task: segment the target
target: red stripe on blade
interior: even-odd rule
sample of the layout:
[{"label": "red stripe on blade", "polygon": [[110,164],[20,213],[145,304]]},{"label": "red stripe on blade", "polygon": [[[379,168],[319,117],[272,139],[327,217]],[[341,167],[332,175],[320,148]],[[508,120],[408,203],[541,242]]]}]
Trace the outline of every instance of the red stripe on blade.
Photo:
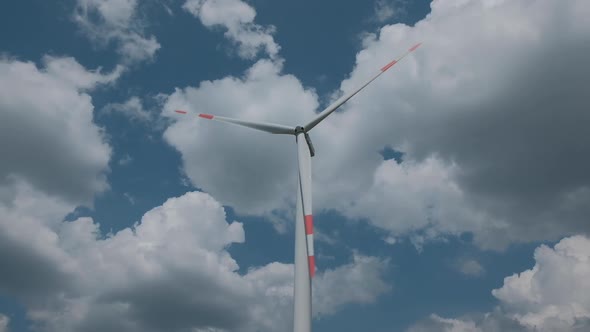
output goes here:
[{"label": "red stripe on blade", "polygon": [[421,44],[422,43],[419,43],[415,45],[408,50],[411,52],[418,48]]},{"label": "red stripe on blade", "polygon": [[305,223],[305,227],[306,233],[307,235],[312,234],[313,234],[313,216],[311,215],[307,215],[304,217]]},{"label": "red stripe on blade", "polygon": [[308,262],[310,277],[313,278],[315,274],[315,257],[313,256],[308,256]]},{"label": "red stripe on blade", "polygon": [[207,119],[213,119],[214,117],[213,115],[207,114],[200,114],[197,116]]},{"label": "red stripe on blade", "polygon": [[187,112],[185,111],[179,110],[175,110],[176,113],[183,114],[187,114]]},{"label": "red stripe on blade", "polygon": [[392,61],[383,67],[381,69],[382,72],[385,71],[397,63],[397,60],[394,60]]}]

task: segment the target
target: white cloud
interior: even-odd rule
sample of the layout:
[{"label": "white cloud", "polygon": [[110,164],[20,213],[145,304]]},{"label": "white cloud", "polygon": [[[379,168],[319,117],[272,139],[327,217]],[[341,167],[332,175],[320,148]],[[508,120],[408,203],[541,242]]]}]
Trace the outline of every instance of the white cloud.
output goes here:
[{"label": "white cloud", "polygon": [[[164,132],[165,139],[182,153],[185,171],[193,183],[226,204],[231,205],[240,213],[272,215],[273,210],[288,210],[288,219],[292,216],[290,209],[294,204],[296,147],[293,137],[278,136],[213,122],[205,122],[201,119],[182,116],[181,121],[176,122]],[[183,109],[196,113],[208,113],[232,117],[290,124],[301,123],[303,118],[310,118],[317,105],[317,98],[313,92],[305,89],[294,76],[280,74],[281,63],[261,59],[251,67],[243,77],[227,77],[220,80],[203,82],[196,88],[190,87],[178,89],[171,95],[165,104],[163,114],[178,119],[173,110]]]},{"label": "white cloud", "polygon": [[0,165],[0,186],[6,186],[0,198],[11,199],[9,191],[13,182],[22,180],[47,193],[59,196],[75,203],[89,203],[95,193],[103,191],[108,187],[104,174],[110,157],[110,147],[106,144],[102,130],[93,123],[93,107],[90,96],[85,92],[101,84],[109,84],[114,82],[120,74],[119,68],[108,74],[102,74],[100,70],[90,71],[85,69],[72,58],[43,57],[44,67],[39,69],[33,63],[0,58],[0,130],[2,137],[0,141],[0,155],[3,161]]},{"label": "white cloud", "polygon": [[[365,305],[374,303],[379,296],[390,291],[392,287],[383,280],[383,275],[388,267],[390,262],[375,257],[365,256],[355,253],[351,263],[317,273],[313,281],[313,314],[315,318],[334,314],[346,305],[357,304]],[[260,308],[254,310],[254,321],[256,325],[248,328],[254,329],[262,327],[269,330],[289,330],[292,317],[293,265],[272,263],[263,267],[249,271],[245,278],[254,284],[260,291],[260,296],[267,299]],[[284,325],[276,325],[280,321]]]},{"label": "white cloud", "polygon": [[[492,227],[487,218],[465,204],[466,200],[465,194],[453,178],[456,165],[447,166],[439,159],[431,157],[420,162],[410,160],[399,164],[392,159],[381,163],[375,171],[374,177],[370,187],[358,191],[357,196],[353,196],[350,201],[333,202],[340,211],[344,211],[347,216],[354,218],[368,218],[375,225],[388,230],[397,235],[407,235],[417,232],[421,232],[412,236],[413,243],[419,248],[427,241],[436,239],[443,234],[459,234],[465,231],[473,231],[481,227]],[[352,180],[350,186],[363,185],[356,181]],[[352,188],[346,188],[346,192],[352,193]],[[387,200],[386,206],[383,200]]]},{"label": "white cloud", "polygon": [[485,272],[485,270],[481,264],[477,261],[473,259],[460,259],[456,264],[458,271],[467,276],[476,277],[483,275]]},{"label": "white cloud", "polygon": [[[454,234],[467,231],[475,234],[476,243],[485,248],[500,248],[511,242],[550,239],[588,229],[585,221],[590,203],[590,179],[585,171],[590,165],[588,146],[582,143],[590,138],[581,122],[586,122],[584,80],[589,68],[577,65],[583,61],[581,54],[588,54],[588,21],[581,18],[579,11],[589,13],[590,7],[586,1],[572,1],[562,5],[551,1],[537,1],[532,4],[525,1],[435,1],[432,5],[432,13],[413,27],[398,24],[383,27],[378,35],[365,39],[365,49],[358,53],[356,66],[349,79],[342,83],[342,91],[358,85],[404,46],[423,40],[423,47],[352,100],[345,110],[320,126],[317,134],[335,137],[325,141],[316,139],[317,162],[327,161],[316,174],[324,183],[318,188],[335,188],[330,192],[318,194],[320,206],[337,208],[357,217],[361,214],[368,214],[370,222],[397,235],[412,231],[419,225],[429,224],[435,234]],[[426,174],[416,175],[426,181],[425,185],[414,178],[408,183],[401,183],[398,168],[384,166],[376,154],[385,145],[406,152],[404,158],[407,168],[421,168],[435,160],[446,187],[434,188]],[[374,210],[358,211],[358,206],[343,208],[338,206],[365,201],[372,196]],[[439,218],[429,223],[426,217],[431,209],[440,212]],[[410,208],[397,204],[408,192],[415,199],[408,199]],[[556,57],[562,60],[547,67],[546,62]],[[322,146],[330,149],[330,156],[321,154]],[[411,206],[420,205],[413,210],[419,214],[407,215]],[[414,188],[420,185],[425,189],[418,196]],[[568,82],[557,86],[548,82]],[[393,177],[399,182],[385,182]]]},{"label": "white cloud", "polygon": [[2,272],[0,276],[0,291],[10,293],[15,292],[24,298],[39,296],[45,296],[67,286],[66,278],[71,274],[71,261],[63,251],[55,245],[58,239],[56,233],[61,221],[65,215],[73,209],[72,205],[55,195],[49,195],[34,189],[31,185],[22,180],[15,180],[9,185],[0,186],[0,193],[7,194],[0,201],[0,265]]},{"label": "white cloud", "polygon": [[92,40],[98,43],[102,46],[107,45],[113,42],[117,44],[117,51],[123,58],[126,63],[130,64],[153,59],[156,52],[161,46],[154,36],[145,36],[143,24],[138,16],[138,0],[77,0],[76,9],[74,15],[74,19],[88,36]]},{"label": "white cloud", "polygon": [[118,160],[118,164],[122,166],[126,166],[133,162],[133,158],[128,154],[126,154]]},{"label": "white cloud", "polygon": [[82,90],[92,89],[99,84],[109,84],[113,83],[119,78],[123,71],[123,66],[117,66],[110,74],[102,74],[100,66],[97,70],[92,71],[88,71],[73,58],[71,57],[62,57],[44,56],[43,61],[45,66],[43,71],[53,78],[62,81],[65,85],[69,85],[75,88]]},{"label": "white cloud", "polygon": [[0,313],[0,332],[9,332],[9,331],[8,327],[10,322],[10,318]]},{"label": "white cloud", "polygon": [[488,332],[511,331],[586,331],[590,329],[590,299],[587,294],[590,293],[590,238],[579,235],[563,239],[552,248],[542,245],[535,250],[535,267],[505,278],[503,286],[491,292],[501,302],[492,312],[453,319],[448,319],[433,315],[411,327],[408,331],[483,331]]},{"label": "white cloud", "polygon": [[136,201],[136,198],[132,195],[129,193],[125,192],[124,194],[123,192],[123,195],[129,202],[130,203],[133,205],[135,205]]},{"label": "white cloud", "polygon": [[316,227],[314,227],[314,240],[316,241],[325,243],[331,246],[335,246],[341,242],[340,237],[337,231],[333,231],[329,233],[324,232],[323,230]]},{"label": "white cloud", "polygon": [[362,256],[355,252],[352,263],[329,270],[327,270],[314,279],[314,313],[319,316],[333,314],[343,306],[350,303],[367,304],[374,303],[379,296],[390,291],[392,287],[382,279],[385,270],[389,264],[387,260],[382,260],[375,257]]},{"label": "white cloud", "polygon": [[[360,84],[394,56],[420,40],[423,47],[387,73],[310,133],[318,154],[314,159],[314,206],[316,210],[334,209],[350,218],[367,220],[372,224],[388,231],[392,237],[410,236],[418,246],[430,241],[467,232],[473,233],[476,244],[484,248],[503,248],[510,243],[559,238],[572,233],[588,231],[586,217],[590,212],[590,178],[586,169],[590,168],[587,124],[585,77],[590,76],[590,67],[579,65],[590,50],[589,22],[582,13],[590,14],[590,6],[586,1],[576,0],[561,4],[551,1],[464,1],[433,1],[431,14],[412,27],[401,24],[383,26],[379,33],[366,38],[350,77],[341,84],[341,91],[349,91]],[[182,153],[186,171],[194,184],[242,212],[257,214],[284,209],[293,201],[294,153],[289,153],[288,140],[219,124],[196,121],[173,124],[166,133],[167,140]],[[179,90],[170,97],[166,109],[185,108],[200,112],[290,124],[304,122],[318,104],[315,94],[304,90],[294,77],[281,74],[277,63],[259,62],[242,78],[230,77]],[[238,22],[251,20],[252,12],[237,8],[221,18],[212,14],[211,20]],[[403,164],[382,160],[379,152],[386,145],[405,152]],[[287,81],[291,84],[267,84]]]},{"label": "white cloud", "polygon": [[[105,237],[101,235],[97,224],[89,218],[80,218],[71,222],[62,222],[62,217],[72,206],[37,191],[23,183],[19,183],[17,197],[11,202],[0,204],[0,267],[3,272],[0,276],[0,290],[20,300],[26,307],[28,316],[40,329],[48,331],[110,330],[141,331],[183,331],[191,329],[227,331],[272,331],[288,329],[292,312],[293,266],[289,264],[273,263],[253,269],[244,275],[238,274],[238,264],[227,251],[228,246],[245,241],[243,226],[240,222],[227,223],[222,206],[206,193],[192,192],[166,201],[163,205],[150,210],[134,226]],[[322,299],[316,307],[324,314],[334,313],[341,305],[355,303],[370,303],[388,289],[381,277],[386,263],[376,258],[356,255],[352,263],[318,275],[316,291]],[[348,290],[334,295],[327,286]]]},{"label": "white cloud", "polygon": [[406,330],[408,332],[437,332],[441,331],[450,332],[521,332],[530,331],[515,321],[508,318],[498,307],[494,311],[483,314],[472,314],[456,318],[444,318],[435,314],[431,314],[430,316],[415,323]]},{"label": "white cloud", "polygon": [[394,18],[399,18],[400,14],[401,15],[406,13],[407,0],[376,0],[374,6],[374,10],[373,19],[379,23],[383,23],[388,21]]},{"label": "white cloud", "polygon": [[552,248],[543,245],[535,250],[535,257],[536,263],[533,268],[506,278],[502,287],[493,291],[492,294],[501,301],[502,305],[511,317],[525,326],[543,331],[567,330],[584,321],[586,327],[590,328],[590,265],[590,239],[585,236],[573,236],[562,240]]},{"label": "white cloud", "polygon": [[253,7],[240,0],[187,0],[184,5],[183,8],[199,19],[205,27],[212,28],[219,26],[226,30],[225,35],[226,38],[237,45],[238,49],[238,53],[242,58],[253,59],[262,50],[272,58],[276,57],[280,48],[272,36],[275,30],[273,26],[265,27],[254,23],[256,12]]},{"label": "white cloud", "polygon": [[479,328],[478,328],[474,322],[470,321],[466,321],[458,319],[449,319],[441,317],[433,313],[429,318],[409,328],[406,332],[432,332],[436,331],[449,332],[484,332]]},{"label": "white cloud", "polygon": [[143,122],[144,123],[151,122],[153,119],[153,115],[148,111],[144,109],[141,99],[137,96],[133,96],[123,103],[112,103],[108,104],[101,110],[105,113],[119,113],[127,117],[133,121]]}]

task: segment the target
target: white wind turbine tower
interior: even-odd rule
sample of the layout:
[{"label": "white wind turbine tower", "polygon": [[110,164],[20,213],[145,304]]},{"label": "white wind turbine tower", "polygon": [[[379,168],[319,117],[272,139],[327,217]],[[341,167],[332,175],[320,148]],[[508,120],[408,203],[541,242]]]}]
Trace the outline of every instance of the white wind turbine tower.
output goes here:
[{"label": "white wind turbine tower", "polygon": [[[378,77],[421,45],[420,43],[413,46],[400,57],[390,62],[364,84],[353,91],[343,96],[325,109],[306,125],[294,127],[270,123],[247,121],[202,113],[197,115],[202,118],[234,124],[274,134],[294,135],[297,143],[299,184],[297,188],[296,222],[295,235],[295,272],[294,295],[294,317],[293,328],[294,332],[307,332],[311,331],[312,308],[311,303],[311,280],[315,273],[315,264],[313,238],[313,231],[311,175],[311,159],[315,154],[311,139],[308,133],[312,129],[333,112]],[[176,110],[177,113],[186,114],[186,111]]]}]

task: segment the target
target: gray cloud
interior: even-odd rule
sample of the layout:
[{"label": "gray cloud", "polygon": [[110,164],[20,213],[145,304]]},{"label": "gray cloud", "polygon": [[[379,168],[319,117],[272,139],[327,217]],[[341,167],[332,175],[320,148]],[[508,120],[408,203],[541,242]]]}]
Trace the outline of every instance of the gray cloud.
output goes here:
[{"label": "gray cloud", "polygon": [[408,332],[435,332],[439,331],[446,332],[526,332],[526,328],[521,325],[517,322],[509,318],[500,310],[497,309],[492,312],[484,314],[467,316],[459,318],[446,318],[433,314],[428,317],[417,322],[406,330]]},{"label": "gray cloud", "polygon": [[173,111],[177,109],[184,109],[196,113],[208,113],[226,116],[240,117],[253,120],[263,119],[270,122],[282,122],[288,124],[301,123],[306,114],[310,118],[317,105],[315,94],[311,91],[305,89],[297,79],[290,75],[280,75],[281,63],[264,60],[260,60],[250,68],[244,77],[228,77],[221,80],[202,82],[198,88],[189,87],[177,90],[167,100],[163,114],[178,120],[165,131],[164,138],[182,153],[185,172],[196,186],[210,193],[221,201],[232,206],[241,213],[270,215],[273,210],[285,210],[294,205],[293,191],[296,183],[296,171],[293,167],[296,162],[294,137],[274,136],[224,124],[206,122],[192,118],[179,118]]},{"label": "gray cloud", "polygon": [[133,121],[144,123],[147,123],[153,121],[153,113],[145,109],[142,102],[140,98],[135,95],[127,100],[123,103],[109,103],[101,110],[101,114],[117,113],[121,114],[126,117]]},{"label": "gray cloud", "polygon": [[[452,234],[473,233],[480,247],[500,249],[513,242],[556,239],[566,235],[588,231],[585,217],[590,211],[590,179],[585,171],[590,166],[587,125],[590,114],[585,111],[588,68],[580,65],[590,52],[587,14],[590,8],[585,1],[571,1],[561,4],[550,1],[537,1],[530,5],[524,1],[438,1],[432,3],[432,13],[412,27],[401,24],[383,26],[379,32],[366,37],[350,77],[342,82],[340,91],[348,91],[360,84],[393,56],[418,41],[424,41],[423,47],[383,76],[310,133],[318,153],[314,161],[314,198],[316,210],[335,209],[349,218],[365,220],[390,232],[393,237],[419,235],[423,243]],[[195,121],[191,124],[177,122],[168,129],[164,137],[182,153],[186,171],[192,182],[242,213],[263,214],[292,207],[293,157],[286,142],[279,145],[280,139],[232,127]],[[231,77],[179,90],[171,95],[165,108],[165,115],[177,107],[200,112],[285,123],[301,123],[314,115],[309,111],[318,105],[316,95],[304,90],[296,79],[280,72],[280,62],[272,66],[256,63],[249,71],[259,71],[255,79],[249,72],[242,78]],[[386,145],[406,153],[400,166],[392,160],[384,161],[378,153]],[[223,100],[229,95],[238,102]],[[296,84],[277,84],[291,80]]]},{"label": "gray cloud", "polygon": [[476,277],[483,275],[485,272],[485,270],[481,264],[477,260],[471,259],[460,259],[455,263],[455,267],[456,267],[458,271],[467,276]]},{"label": "gray cloud", "polygon": [[535,266],[531,269],[505,278],[503,287],[492,291],[493,295],[498,298],[510,317],[531,329],[542,331],[567,330],[582,325],[589,329],[590,315],[590,299],[586,295],[590,290],[590,238],[583,236],[574,236],[563,239],[552,248],[542,245],[535,250]]},{"label": "gray cloud", "polygon": [[50,299],[64,292],[70,292],[75,289],[75,285],[71,283],[72,272],[66,255],[59,249],[54,246],[57,228],[64,215],[72,210],[72,206],[56,196],[49,195],[34,189],[28,184],[23,181],[16,181],[11,188],[1,187],[9,191],[12,197],[10,201],[0,201],[0,266],[2,270],[0,277],[0,292],[21,298],[25,301],[33,301]]},{"label": "gray cloud", "polygon": [[[0,277],[0,291],[11,295],[23,303],[35,328],[44,331],[102,331],[110,329],[130,331],[185,331],[189,330],[216,331],[272,331],[289,329],[292,315],[293,265],[276,262],[250,269],[244,276],[237,273],[239,266],[227,251],[228,246],[245,240],[243,227],[239,222],[227,223],[222,206],[206,193],[194,192],[170,199],[162,205],[147,212],[136,225],[105,237],[100,234],[98,225],[89,218],[81,218],[71,222],[63,222],[54,217],[72,207],[22,184],[13,204],[0,204],[0,219],[1,248],[0,267],[4,272]],[[316,313],[332,314],[345,304],[371,303],[389,289],[382,278],[388,262],[372,257],[356,255],[351,263],[318,274],[315,291],[322,299],[316,298]],[[332,295],[331,286],[346,290]],[[29,205],[39,206],[37,211],[28,210]]]},{"label": "gray cloud", "polygon": [[10,322],[10,318],[0,313],[0,332],[9,332],[8,326]]},{"label": "gray cloud", "polygon": [[77,0],[73,16],[75,21],[89,38],[100,46],[104,46],[114,42],[118,52],[122,57],[124,62],[128,64],[133,64],[153,59],[157,51],[161,46],[154,36],[145,36],[144,29],[145,22],[143,22],[139,14],[138,8],[139,4],[137,0]]},{"label": "gray cloud", "polygon": [[[382,294],[391,291],[392,287],[381,278],[389,264],[387,260],[382,260],[375,257],[363,256],[355,253],[353,256],[353,261],[349,264],[326,271],[314,280],[314,312],[318,315],[327,315],[335,313],[341,307],[349,303],[355,303],[368,304],[372,303]],[[347,285],[343,289],[341,285]]]},{"label": "gray cloud", "polygon": [[[462,195],[453,203],[445,193],[435,202],[426,200],[421,210],[428,211],[427,207],[457,211],[437,220],[422,212],[422,220],[407,217],[387,208],[386,197],[365,208],[382,210],[382,216],[393,216],[387,221],[382,217],[371,222],[394,231],[403,223],[428,222],[441,232],[448,232],[452,229],[475,232],[477,243],[485,247],[500,247],[512,241],[551,239],[578,232],[587,232],[584,216],[588,214],[590,181],[584,170],[589,167],[588,132],[585,128],[590,116],[585,110],[588,68],[579,65],[590,51],[588,30],[580,13],[589,11],[587,3],[573,1],[564,6],[550,1],[540,1],[529,7],[520,1],[474,2],[433,2],[431,15],[412,28],[396,25],[383,27],[377,39],[366,42],[367,47],[358,54],[356,67],[350,80],[343,83],[344,88],[366,77],[384,51],[408,40],[424,41],[424,47],[409,61],[400,64],[395,74],[386,77],[356,100],[342,117],[359,119],[361,128],[372,128],[362,140],[369,151],[387,143],[406,152],[405,158],[419,165],[430,158],[439,159],[443,168],[451,167],[448,179]],[[374,115],[365,120],[357,117],[360,112]],[[403,189],[390,188],[392,192],[403,193]]]},{"label": "gray cloud", "polygon": [[552,248],[542,245],[535,250],[535,264],[532,268],[505,278],[503,286],[491,292],[499,301],[499,305],[491,312],[480,314],[471,314],[457,318],[443,318],[434,314],[409,328],[408,332],[431,331],[475,331],[488,332],[511,331],[587,331],[590,327],[590,303],[587,294],[590,290],[590,238],[583,236],[574,236],[563,239]]},{"label": "gray cloud", "polygon": [[[73,202],[89,203],[95,193],[105,190],[107,186],[104,175],[110,155],[110,147],[106,144],[101,129],[94,124],[92,118],[93,107],[90,96],[85,92],[100,84],[109,84],[115,81],[122,71],[118,68],[110,74],[102,74],[99,69],[95,71],[86,70],[72,58],[44,57],[44,68],[39,69],[33,63],[7,59],[0,59],[0,153],[3,161],[0,165],[0,185],[11,187],[10,183],[19,177],[46,192],[61,196]],[[0,198],[9,199],[9,194],[6,188]]]},{"label": "gray cloud", "polygon": [[183,8],[199,19],[203,25],[209,28],[222,27],[226,30],[224,36],[237,46],[238,55],[243,58],[252,59],[256,57],[260,51],[263,51],[272,58],[276,58],[280,48],[272,36],[275,30],[273,26],[264,27],[258,24],[254,23],[256,12],[254,8],[245,2],[240,0],[188,0],[184,3]]},{"label": "gray cloud", "polygon": [[373,15],[371,19],[379,23],[384,23],[393,19],[399,19],[403,15],[407,15],[407,10],[408,2],[405,0],[376,0],[374,4]]},{"label": "gray cloud", "polygon": [[[585,142],[589,138],[586,123],[590,123],[590,113],[586,111],[583,98],[589,86],[585,77],[590,74],[590,68],[567,65],[583,62],[584,54],[590,54],[590,47],[581,35],[577,41],[575,37],[568,43],[558,43],[539,51],[539,55],[513,64],[519,71],[507,71],[505,79],[490,98],[495,102],[487,103],[478,101],[450,110],[437,110],[449,114],[445,119],[436,117],[427,137],[422,137],[413,148],[417,158],[435,152],[461,166],[456,178],[461,188],[473,195],[473,203],[477,208],[489,211],[498,219],[514,221],[512,226],[519,239],[523,241],[587,231],[585,217],[590,212],[589,195],[590,178],[585,170],[590,167],[590,149]],[[553,58],[560,58],[559,64],[546,65]],[[557,220],[565,221],[565,224],[554,222]],[[577,49],[567,50],[570,45]]]}]

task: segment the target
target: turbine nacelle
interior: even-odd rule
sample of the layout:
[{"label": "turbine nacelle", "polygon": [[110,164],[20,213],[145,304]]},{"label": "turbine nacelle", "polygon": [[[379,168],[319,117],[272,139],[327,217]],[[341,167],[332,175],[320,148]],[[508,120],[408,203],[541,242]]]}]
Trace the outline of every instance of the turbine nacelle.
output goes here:
[{"label": "turbine nacelle", "polygon": [[297,126],[294,131],[294,135],[297,136],[301,134],[305,135],[304,136],[310,152],[311,157],[314,157],[315,155],[315,150],[311,140],[310,136],[307,132],[304,127],[301,126]]}]

